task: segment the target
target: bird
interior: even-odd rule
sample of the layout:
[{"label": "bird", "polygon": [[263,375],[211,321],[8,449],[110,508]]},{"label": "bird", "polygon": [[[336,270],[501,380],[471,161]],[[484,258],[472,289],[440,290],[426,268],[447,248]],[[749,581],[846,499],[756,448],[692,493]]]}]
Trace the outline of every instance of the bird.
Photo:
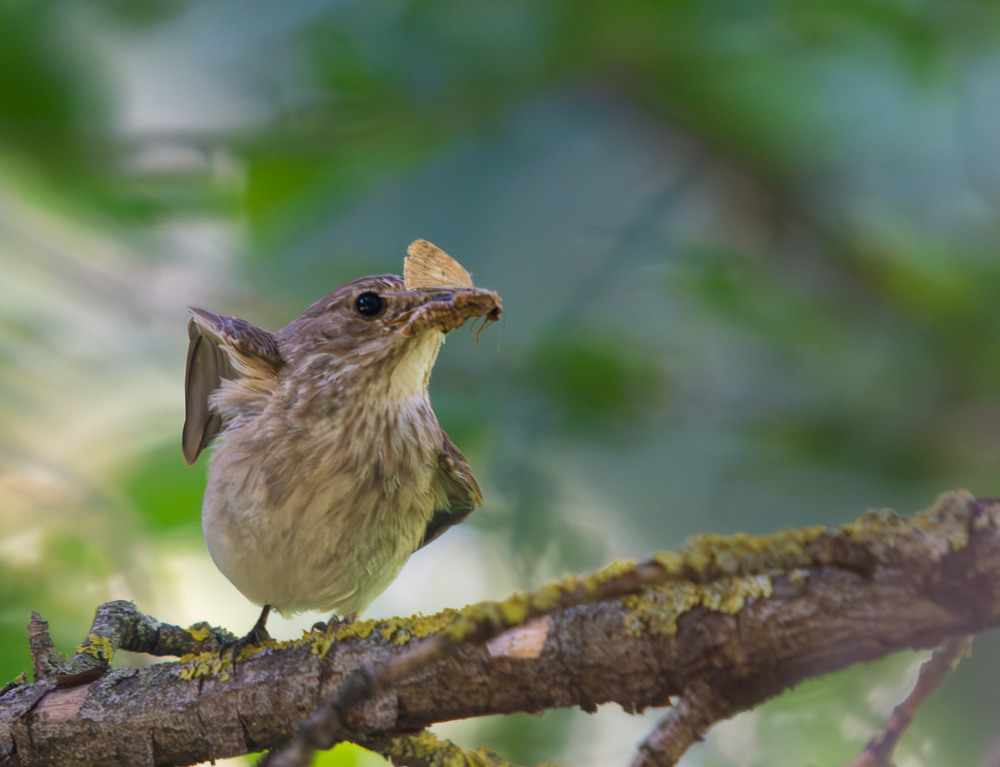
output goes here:
[{"label": "bird", "polygon": [[429,399],[428,382],[444,335],[472,318],[483,318],[483,327],[499,318],[503,309],[497,292],[476,288],[462,265],[427,240],[416,240],[409,248],[403,275],[385,274],[351,280],[322,297],[282,329],[272,333],[241,319],[190,306],[182,453],[189,466],[208,447],[214,446],[202,507],[202,526],[207,547],[216,566],[248,600],[262,607],[260,617],[240,643],[257,645],[269,638],[265,625],[272,609],[286,615],[308,610],[331,612],[350,622],[393,581],[409,556],[483,504],[482,493],[466,459],[440,426]]}]

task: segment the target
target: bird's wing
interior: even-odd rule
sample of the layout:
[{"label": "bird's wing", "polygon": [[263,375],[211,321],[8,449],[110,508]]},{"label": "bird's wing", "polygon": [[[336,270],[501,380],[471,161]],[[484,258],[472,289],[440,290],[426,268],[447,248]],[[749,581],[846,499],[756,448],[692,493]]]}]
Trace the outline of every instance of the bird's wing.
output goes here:
[{"label": "bird's wing", "polygon": [[445,497],[445,502],[437,507],[427,526],[421,547],[425,546],[453,525],[461,522],[476,508],[482,505],[483,500],[480,488],[472,474],[468,463],[460,451],[442,431],[443,442],[439,458],[439,470],[437,479]]},{"label": "bird's wing", "polygon": [[189,342],[185,378],[185,419],[182,438],[183,455],[188,464],[193,464],[201,452],[221,430],[221,418],[210,406],[210,396],[219,386],[224,379],[237,379],[247,374],[253,366],[265,365],[275,371],[282,363],[277,341],[272,334],[235,317],[222,316],[200,309],[191,307],[192,318],[188,324]]}]

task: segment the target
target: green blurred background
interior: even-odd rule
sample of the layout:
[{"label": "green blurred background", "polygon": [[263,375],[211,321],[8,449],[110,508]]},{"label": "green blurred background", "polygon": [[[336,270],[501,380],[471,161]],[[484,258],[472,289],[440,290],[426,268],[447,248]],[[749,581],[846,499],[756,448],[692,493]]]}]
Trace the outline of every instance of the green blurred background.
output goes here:
[{"label": "green blurred background", "polygon": [[[1000,6],[973,2],[686,2],[539,0],[501,3],[211,0],[204,2],[4,0],[0,10],[0,680],[29,668],[25,627],[32,608],[43,613],[64,651],[81,641],[98,602],[127,597],[167,622],[210,620],[243,633],[258,613],[214,569],[200,539],[199,509],[206,461],[190,470],[179,455],[187,305],[198,305],[275,329],[347,278],[400,269],[409,241],[430,238],[504,298],[505,318],[476,340],[464,330],[451,334],[433,375],[432,396],[441,422],[470,459],[488,501],[469,521],[417,555],[368,615],[408,614],[490,598],[622,556],[639,558],[702,531],[763,533],[787,526],[840,523],[873,506],[916,512],[946,488],[997,495],[1000,460]],[[835,765],[854,757],[910,683],[921,655],[907,655],[819,680],[715,729],[683,765]],[[634,718],[606,706],[594,716],[577,711],[484,720],[437,728],[466,746],[490,745],[514,760],[621,765],[662,712]],[[987,634],[941,693],[923,708],[899,755],[900,765],[995,764],[999,641]],[[276,636],[294,636],[318,616],[271,624]],[[373,763],[346,749],[321,758],[324,764]]]}]

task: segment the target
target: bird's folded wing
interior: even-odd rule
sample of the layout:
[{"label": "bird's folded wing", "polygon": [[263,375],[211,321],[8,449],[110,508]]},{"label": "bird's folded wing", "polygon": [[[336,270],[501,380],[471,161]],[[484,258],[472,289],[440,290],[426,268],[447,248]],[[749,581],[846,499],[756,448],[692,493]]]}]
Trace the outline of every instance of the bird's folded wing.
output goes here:
[{"label": "bird's folded wing", "polygon": [[435,539],[451,526],[463,521],[474,509],[482,505],[483,500],[480,488],[472,474],[468,463],[460,451],[442,431],[443,442],[439,460],[439,470],[437,478],[446,500],[436,508],[432,517],[427,526],[421,547]]}]

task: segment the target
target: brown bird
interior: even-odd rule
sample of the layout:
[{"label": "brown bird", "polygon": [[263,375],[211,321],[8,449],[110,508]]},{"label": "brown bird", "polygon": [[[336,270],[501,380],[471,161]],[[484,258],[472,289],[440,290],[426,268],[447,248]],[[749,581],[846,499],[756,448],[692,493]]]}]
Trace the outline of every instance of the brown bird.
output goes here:
[{"label": "brown bird", "polygon": [[411,244],[403,277],[389,274],[351,280],[320,299],[284,328],[272,334],[240,319],[193,308],[186,371],[186,415],[182,443],[184,458],[191,465],[206,446],[216,443],[202,508],[202,526],[214,563],[247,598],[264,609],[244,643],[258,643],[267,637],[265,623],[272,607],[285,614],[306,610],[335,611],[344,618],[358,614],[391,583],[409,556],[482,504],[481,492],[465,458],[439,426],[426,387],[444,335],[475,316],[495,321],[503,311],[498,293],[475,288],[467,272],[451,257],[424,240]]}]

